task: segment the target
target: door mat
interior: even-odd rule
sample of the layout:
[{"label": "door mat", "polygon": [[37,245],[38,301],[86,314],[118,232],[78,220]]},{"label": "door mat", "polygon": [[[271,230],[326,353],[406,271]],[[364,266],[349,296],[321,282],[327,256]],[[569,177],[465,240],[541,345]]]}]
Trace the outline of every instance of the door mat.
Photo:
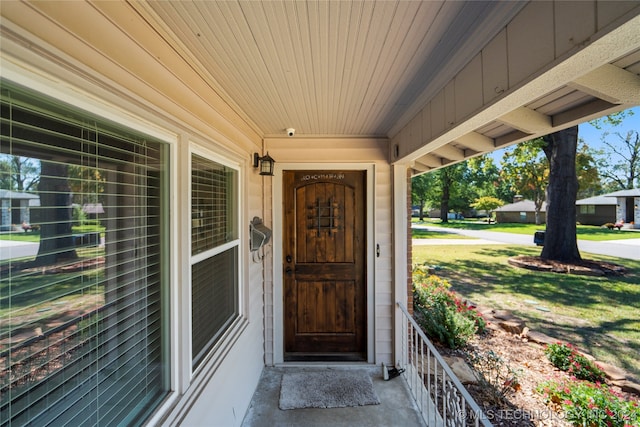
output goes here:
[{"label": "door mat", "polygon": [[329,370],[323,371],[287,373],[283,374],[281,385],[279,408],[285,410],[307,408],[338,408],[380,404],[379,398],[375,392],[371,378],[366,371],[350,370]]}]

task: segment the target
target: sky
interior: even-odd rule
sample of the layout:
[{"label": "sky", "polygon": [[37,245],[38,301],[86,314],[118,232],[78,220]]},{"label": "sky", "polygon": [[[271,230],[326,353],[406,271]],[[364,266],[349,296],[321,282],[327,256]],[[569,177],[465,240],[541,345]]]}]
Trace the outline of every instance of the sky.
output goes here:
[{"label": "sky", "polygon": [[[631,109],[634,113],[631,117],[627,117],[620,125],[615,127],[609,126],[603,126],[601,130],[599,130],[587,122],[579,125],[578,137],[584,140],[590,148],[599,149],[603,147],[601,137],[606,132],[612,133],[617,132],[624,136],[631,130],[640,131],[640,107],[635,107]],[[496,164],[499,166],[504,150],[503,148],[494,152],[492,155]],[[618,140],[616,136],[612,135],[607,138],[610,142],[615,142]]]}]

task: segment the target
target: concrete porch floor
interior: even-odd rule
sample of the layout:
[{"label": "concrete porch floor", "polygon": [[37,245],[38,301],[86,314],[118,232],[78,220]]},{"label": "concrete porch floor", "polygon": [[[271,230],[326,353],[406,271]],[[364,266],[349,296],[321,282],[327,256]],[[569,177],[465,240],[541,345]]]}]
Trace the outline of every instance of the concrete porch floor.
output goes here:
[{"label": "concrete porch floor", "polygon": [[[376,426],[387,426],[424,427],[425,425],[410,394],[404,375],[387,381],[383,381],[381,366],[359,365],[348,366],[338,365],[336,366],[325,366],[265,367],[249,408],[243,422],[242,427],[275,427],[298,426],[312,427],[329,426],[335,427]],[[322,409],[311,408],[288,410],[280,410],[279,403],[281,378],[284,372],[311,372],[327,369],[346,369],[355,368],[368,370],[381,404],[355,407]]]}]

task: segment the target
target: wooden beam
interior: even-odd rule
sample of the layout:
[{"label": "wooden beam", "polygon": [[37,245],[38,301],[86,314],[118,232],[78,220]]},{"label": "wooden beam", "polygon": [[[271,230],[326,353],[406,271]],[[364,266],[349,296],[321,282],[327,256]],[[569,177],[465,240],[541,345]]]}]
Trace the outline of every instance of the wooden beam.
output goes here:
[{"label": "wooden beam", "polygon": [[471,132],[456,139],[456,143],[457,142],[476,151],[480,152],[485,151],[491,151],[495,149],[495,141],[491,138],[485,136],[477,132]]},{"label": "wooden beam", "polygon": [[442,160],[438,157],[434,155],[430,154],[426,154],[416,159],[416,163],[419,163],[425,165],[430,168],[438,168],[442,166]]},{"label": "wooden beam", "polygon": [[528,134],[545,133],[551,132],[552,128],[552,122],[551,117],[526,107],[520,107],[498,118],[498,121]]},{"label": "wooden beam", "polygon": [[610,103],[619,104],[631,104],[635,105],[640,104],[640,76],[610,64],[606,64],[568,83],[568,86],[604,100]]},{"label": "wooden beam", "polygon": [[457,148],[450,145],[445,145],[433,151],[433,153],[439,156],[452,160],[464,160],[465,154],[463,150]]}]

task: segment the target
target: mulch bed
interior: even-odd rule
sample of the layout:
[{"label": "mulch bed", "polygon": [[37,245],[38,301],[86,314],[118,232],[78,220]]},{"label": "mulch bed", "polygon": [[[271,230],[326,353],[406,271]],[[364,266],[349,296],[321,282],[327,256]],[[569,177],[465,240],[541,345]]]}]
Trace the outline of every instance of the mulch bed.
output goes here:
[{"label": "mulch bed", "polygon": [[627,272],[624,266],[608,262],[592,260],[584,260],[574,263],[570,263],[543,259],[538,256],[517,256],[509,259],[509,264],[518,267],[536,271],[540,271],[569,274],[596,276],[618,276],[623,275]]}]

